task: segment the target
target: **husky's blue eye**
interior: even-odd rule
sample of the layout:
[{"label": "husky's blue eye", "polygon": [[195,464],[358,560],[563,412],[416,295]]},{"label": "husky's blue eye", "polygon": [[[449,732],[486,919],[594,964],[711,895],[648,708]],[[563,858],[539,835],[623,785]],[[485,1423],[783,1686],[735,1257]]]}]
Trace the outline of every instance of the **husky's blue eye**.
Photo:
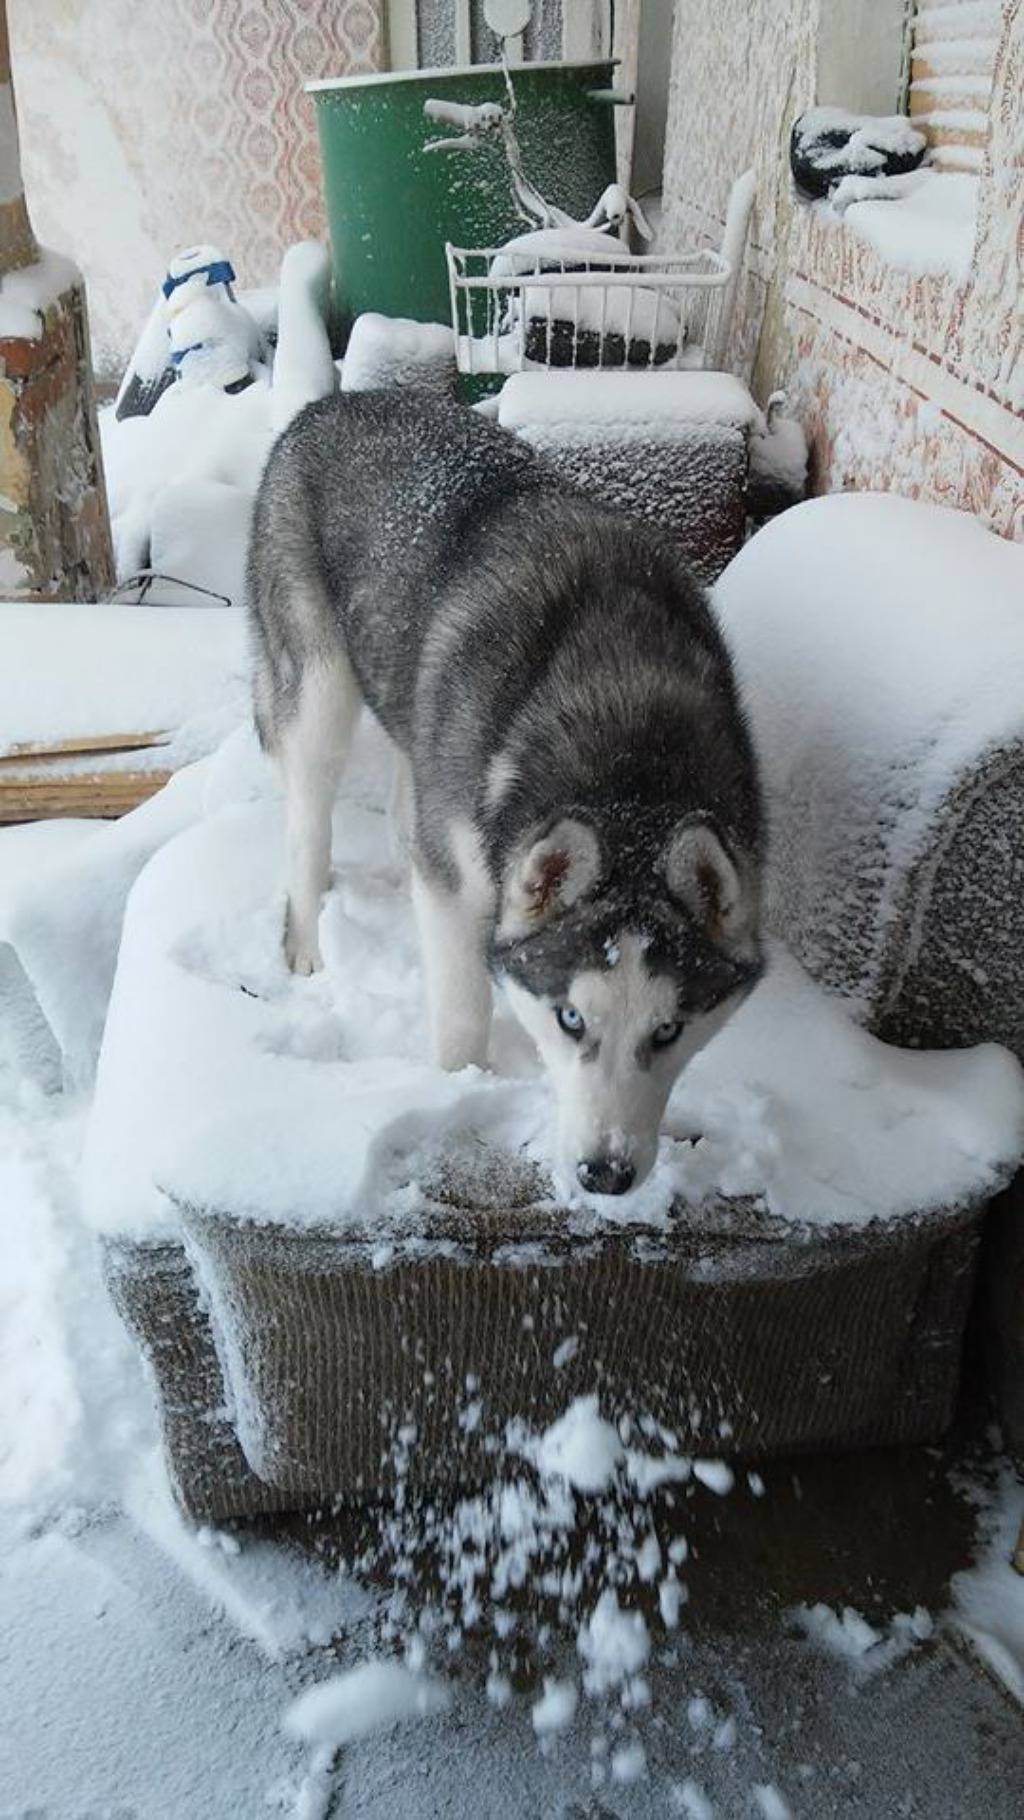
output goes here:
[{"label": "husky's blue eye", "polygon": [[675,1042],[681,1033],[683,1026],[680,1021],[664,1022],[656,1027],[652,1035],[652,1043],[655,1048],[666,1048]]},{"label": "husky's blue eye", "polygon": [[556,1018],[562,1030],[576,1040],[582,1037],[585,1030],[585,1022],[579,1011],[573,1005],[568,1004],[557,1007],[556,1012]]}]

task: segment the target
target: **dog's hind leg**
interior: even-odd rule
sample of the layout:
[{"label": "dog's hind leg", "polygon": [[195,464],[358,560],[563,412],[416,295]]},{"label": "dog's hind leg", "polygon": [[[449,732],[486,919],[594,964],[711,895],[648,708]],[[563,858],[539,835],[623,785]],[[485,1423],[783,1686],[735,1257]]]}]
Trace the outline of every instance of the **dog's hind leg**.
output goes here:
[{"label": "dog's hind leg", "polygon": [[393,749],[393,767],[388,809],[390,846],[393,859],[404,868],[408,868],[412,842],[413,808],[414,791],[411,765],[407,755],[396,746]]},{"label": "dog's hind leg", "polygon": [[414,860],[412,875],[412,896],[421,948],[433,1059],[446,1071],[456,1071],[471,1064],[485,1066],[493,1007],[492,990],[485,959],[485,943],[491,896],[472,855],[460,854],[460,886],[453,890]]},{"label": "dog's hind leg", "polygon": [[332,810],[361,704],[359,689],[346,657],[338,650],[328,660],[313,662],[303,674],[295,709],[278,732],[276,745],[286,798],[287,866],[288,900],[284,946],[289,967],[295,974],[309,975],[322,966],[319,950],[318,925],[322,900],[330,881]]}]

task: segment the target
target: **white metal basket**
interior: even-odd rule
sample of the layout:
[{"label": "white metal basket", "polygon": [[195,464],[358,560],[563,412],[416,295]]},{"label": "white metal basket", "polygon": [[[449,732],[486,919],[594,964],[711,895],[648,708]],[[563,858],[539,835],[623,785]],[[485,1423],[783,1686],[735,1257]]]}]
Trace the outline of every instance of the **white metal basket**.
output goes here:
[{"label": "white metal basket", "polygon": [[678,254],[633,255],[610,238],[607,254],[551,249],[536,254],[512,247],[465,249],[446,244],[452,317],[459,371],[466,374],[505,374],[535,367],[646,368],[715,367],[719,359],[732,266],[720,253],[705,248]]}]

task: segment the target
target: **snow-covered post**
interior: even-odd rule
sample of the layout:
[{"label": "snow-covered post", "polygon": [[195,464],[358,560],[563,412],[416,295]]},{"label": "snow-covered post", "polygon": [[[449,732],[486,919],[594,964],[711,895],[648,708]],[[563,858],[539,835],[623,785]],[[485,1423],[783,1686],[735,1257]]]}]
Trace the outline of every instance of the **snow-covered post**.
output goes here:
[{"label": "snow-covered post", "polygon": [[0,0],[0,597],[94,599],[114,582],[113,558],[94,400],[84,287],[75,266],[37,245],[25,202],[10,61],[6,0]]}]

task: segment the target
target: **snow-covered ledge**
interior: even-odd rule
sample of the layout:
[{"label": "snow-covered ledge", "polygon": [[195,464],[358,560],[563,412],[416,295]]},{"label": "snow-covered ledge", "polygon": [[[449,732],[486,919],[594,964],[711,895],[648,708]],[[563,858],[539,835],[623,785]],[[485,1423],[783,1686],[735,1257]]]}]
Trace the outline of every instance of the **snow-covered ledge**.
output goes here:
[{"label": "snow-covered ledge", "polygon": [[838,186],[825,210],[841,216],[846,227],[872,247],[889,266],[921,276],[946,274],[959,285],[968,277],[974,251],[978,212],[979,178],[965,173],[940,172],[927,167],[896,178],[846,177]]}]

